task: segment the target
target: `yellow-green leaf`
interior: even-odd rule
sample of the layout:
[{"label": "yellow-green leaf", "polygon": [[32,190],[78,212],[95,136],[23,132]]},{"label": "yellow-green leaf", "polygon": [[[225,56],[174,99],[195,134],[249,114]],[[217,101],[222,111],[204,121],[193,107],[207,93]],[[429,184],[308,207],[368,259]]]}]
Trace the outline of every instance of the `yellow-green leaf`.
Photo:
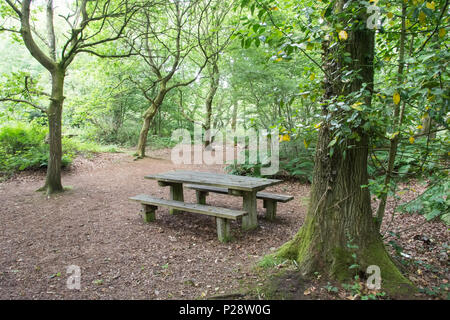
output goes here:
[{"label": "yellow-green leaf", "polygon": [[401,99],[400,94],[397,92],[396,92],[393,97],[393,102],[397,105],[400,103]]},{"label": "yellow-green leaf", "polygon": [[428,2],[426,3],[426,7],[431,10],[435,10],[435,3],[433,0],[432,2]]},{"label": "yellow-green leaf", "polygon": [[303,141],[305,148],[306,150],[308,148],[309,144],[306,140],[305,138]]},{"label": "yellow-green leaf", "polygon": [[338,35],[339,35],[339,39],[342,40],[347,40],[348,38],[348,34],[345,30],[341,30],[343,31],[340,31]]},{"label": "yellow-green leaf", "polygon": [[420,24],[424,24],[426,21],[426,15],[422,10],[419,14],[419,20]]},{"label": "yellow-green leaf", "polygon": [[356,110],[359,111],[363,111],[363,110],[360,106],[364,103],[358,102],[354,104],[351,106],[351,107]]}]

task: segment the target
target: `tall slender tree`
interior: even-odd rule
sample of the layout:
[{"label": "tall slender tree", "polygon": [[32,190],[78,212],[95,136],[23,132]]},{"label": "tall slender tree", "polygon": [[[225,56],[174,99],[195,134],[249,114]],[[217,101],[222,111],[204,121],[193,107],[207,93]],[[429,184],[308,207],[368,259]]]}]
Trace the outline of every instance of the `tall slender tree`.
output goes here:
[{"label": "tall slender tree", "polygon": [[49,130],[49,157],[45,184],[42,189],[49,194],[63,191],[61,176],[62,142],[62,117],[64,98],[64,84],[67,70],[78,53],[85,52],[104,57],[108,56],[115,57],[129,56],[131,52],[115,55],[105,55],[94,50],[102,45],[119,39],[124,35],[125,29],[132,15],[136,12],[137,8],[128,1],[113,1],[109,0],[103,1],[98,0],[94,1],[84,0],[74,2],[66,14],[57,15],[66,22],[66,32],[58,37],[55,31],[55,6],[53,0],[47,0],[44,8],[46,16],[46,36],[42,35],[31,23],[32,7],[32,0],[15,1],[11,0],[4,0],[3,6],[8,6],[11,10],[11,17],[17,19],[19,24],[19,29],[12,28],[5,30],[19,34],[24,44],[32,56],[37,61],[50,73],[51,81],[51,93],[47,94],[51,103],[43,111],[47,114]]},{"label": "tall slender tree", "polygon": [[200,50],[208,62],[206,70],[209,81],[209,85],[205,102],[205,113],[204,128],[206,131],[205,148],[211,143],[213,138],[211,130],[212,129],[213,107],[213,101],[219,88],[220,76],[219,62],[221,54],[229,43],[231,38],[234,33],[229,26],[225,24],[228,14],[234,6],[234,1],[224,2],[220,1],[209,7],[207,11],[203,12],[201,22],[197,27],[202,30],[199,33],[210,35],[204,39],[206,40],[198,43]]},{"label": "tall slender tree", "polygon": [[[183,1],[177,0],[164,2],[153,10],[143,11],[134,21],[134,28],[137,34],[137,41],[133,40],[130,44],[146,64],[147,70],[143,78],[129,78],[138,86],[150,104],[143,114],[143,122],[139,137],[136,155],[139,159],[145,157],[145,153],[149,129],[154,118],[168,93],[174,89],[188,86],[197,80],[202,71],[207,65],[208,61],[224,48],[216,48],[212,51],[203,51],[203,55],[199,54],[198,49],[219,31],[211,31],[211,26],[204,28],[199,27],[213,21],[207,18],[213,7],[219,6],[221,1],[215,0],[205,0]],[[191,68],[186,66],[186,60],[191,61]]]}]

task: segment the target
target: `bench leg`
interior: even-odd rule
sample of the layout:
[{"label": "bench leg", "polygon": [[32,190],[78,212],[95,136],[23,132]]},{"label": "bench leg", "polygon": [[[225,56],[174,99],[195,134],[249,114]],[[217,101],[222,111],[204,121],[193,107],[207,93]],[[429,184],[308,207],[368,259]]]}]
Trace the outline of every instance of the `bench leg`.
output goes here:
[{"label": "bench leg", "polygon": [[[180,201],[184,201],[183,190],[183,185],[181,184],[171,184],[170,187],[170,199],[173,200]],[[174,209],[169,209],[170,214],[174,214],[181,213],[182,211]]]},{"label": "bench leg", "polygon": [[256,191],[252,191],[254,192],[243,192],[243,207],[246,212],[247,210],[247,215],[243,216],[242,221],[242,229],[245,230],[249,230],[254,229],[258,226],[257,217],[257,204]]},{"label": "bench leg", "polygon": [[277,207],[277,201],[269,200],[265,200],[263,201],[264,205],[264,208],[266,208],[266,212],[265,215],[266,219],[271,220],[271,221],[275,219],[276,215]]},{"label": "bench leg", "polygon": [[220,242],[225,243],[231,240],[230,232],[230,223],[228,219],[218,218],[216,218],[217,232],[218,238]]},{"label": "bench leg", "polygon": [[206,203],[206,197],[208,194],[208,192],[202,191],[197,190],[196,193],[196,197],[198,205],[199,204],[201,204],[205,205]]},{"label": "bench leg", "polygon": [[142,209],[141,211],[144,222],[148,223],[151,222],[155,221],[156,219],[155,210],[156,212],[157,208],[158,207],[149,205],[143,204],[142,205]]}]

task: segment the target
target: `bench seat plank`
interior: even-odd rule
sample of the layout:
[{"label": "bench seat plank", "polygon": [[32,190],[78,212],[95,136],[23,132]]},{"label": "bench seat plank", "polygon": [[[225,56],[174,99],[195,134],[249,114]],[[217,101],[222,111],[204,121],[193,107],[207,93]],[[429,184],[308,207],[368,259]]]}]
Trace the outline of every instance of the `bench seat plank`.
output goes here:
[{"label": "bench seat plank", "polygon": [[246,211],[227,209],[229,208],[223,208],[215,207],[207,205],[186,203],[181,201],[169,200],[157,198],[150,196],[142,194],[132,197],[128,198],[131,200],[140,202],[144,204],[156,206],[161,206],[182,211],[186,211],[190,212],[203,214],[231,220],[234,220],[247,214]]},{"label": "bench seat plank", "polygon": [[[258,199],[263,199],[272,200],[285,203],[292,200],[294,198],[293,196],[263,192],[257,192],[256,196],[257,196]],[[210,186],[196,185],[188,184],[184,187],[191,189],[206,192],[212,192],[222,194],[229,194],[229,192],[227,188],[214,187]]]},{"label": "bench seat plank", "polygon": [[264,192],[258,192],[257,194],[257,198],[260,199],[274,200],[275,201],[285,203],[290,201],[295,197],[288,195],[276,194]]}]

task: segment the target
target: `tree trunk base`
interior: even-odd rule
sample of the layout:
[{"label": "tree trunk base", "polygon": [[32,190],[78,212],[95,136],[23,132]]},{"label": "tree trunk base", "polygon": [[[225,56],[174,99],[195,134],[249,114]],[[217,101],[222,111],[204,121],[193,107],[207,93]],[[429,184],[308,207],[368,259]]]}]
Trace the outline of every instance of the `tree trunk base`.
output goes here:
[{"label": "tree trunk base", "polygon": [[[342,283],[349,283],[354,281],[356,274],[362,281],[368,277],[366,271],[368,267],[374,265],[379,267],[381,272],[381,290],[387,293],[390,297],[395,298],[411,297],[417,290],[413,284],[406,278],[402,274],[398,269],[387,252],[381,239],[375,239],[370,245],[351,249],[346,246],[336,244],[325,251],[326,245],[317,241],[314,237],[314,228],[312,222],[304,225],[293,239],[282,246],[275,254],[277,258],[294,260],[297,262],[300,272],[304,275],[312,275],[317,272],[324,276]],[[356,268],[349,267],[356,264],[360,266]]]},{"label": "tree trunk base", "polygon": [[45,185],[36,190],[36,192],[44,192],[48,195],[54,194],[61,193],[65,192],[67,190],[65,188],[61,186],[60,188],[51,188],[47,185]]},{"label": "tree trunk base", "polygon": [[133,160],[135,161],[144,159],[146,157],[144,154],[144,156],[137,154],[139,153],[134,153],[136,154],[133,154],[134,158]]}]

